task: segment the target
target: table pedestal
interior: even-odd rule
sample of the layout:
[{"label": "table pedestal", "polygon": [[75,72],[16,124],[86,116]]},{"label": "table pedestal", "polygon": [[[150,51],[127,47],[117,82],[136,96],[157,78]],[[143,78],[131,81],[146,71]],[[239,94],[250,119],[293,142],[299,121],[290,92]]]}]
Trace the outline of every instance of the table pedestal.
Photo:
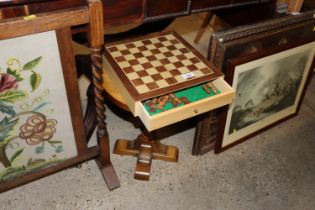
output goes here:
[{"label": "table pedestal", "polygon": [[137,161],[134,176],[135,179],[148,181],[150,176],[151,164],[152,160],[156,159],[161,160],[172,162],[178,162],[178,149],[177,147],[165,145],[154,139],[151,134],[147,132],[144,132],[138,136],[135,140],[130,140],[118,139],[115,144],[114,150],[114,154],[134,156],[138,158]]}]

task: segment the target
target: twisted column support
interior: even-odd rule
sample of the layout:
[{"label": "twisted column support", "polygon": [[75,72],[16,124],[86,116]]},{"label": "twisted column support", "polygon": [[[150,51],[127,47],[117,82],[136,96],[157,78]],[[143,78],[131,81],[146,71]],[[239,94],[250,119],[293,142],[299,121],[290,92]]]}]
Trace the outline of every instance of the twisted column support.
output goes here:
[{"label": "twisted column support", "polygon": [[105,112],[104,98],[103,96],[104,90],[102,84],[103,84],[102,73],[103,75],[102,65],[103,67],[102,58],[102,51],[104,43],[103,6],[102,0],[88,0],[89,6],[89,14],[90,20],[89,29],[90,35],[89,33],[90,47],[92,52],[91,54],[92,66],[91,66],[93,77],[93,81],[95,97],[96,110],[97,118],[97,138],[100,149],[100,153],[99,157],[96,161],[102,173],[107,185],[110,191],[121,186],[120,185],[118,178],[110,160],[110,149],[109,138],[105,121],[106,117]]},{"label": "twisted column support", "polygon": [[98,126],[97,124],[97,130],[101,136],[106,135],[107,135],[107,132],[105,120],[106,119],[105,112],[104,100],[103,91],[103,85],[102,87],[103,82],[102,75],[102,56],[101,58],[102,48],[100,47],[96,48],[97,47],[91,48],[92,54],[91,52],[92,68],[93,81],[95,98],[97,117]]}]

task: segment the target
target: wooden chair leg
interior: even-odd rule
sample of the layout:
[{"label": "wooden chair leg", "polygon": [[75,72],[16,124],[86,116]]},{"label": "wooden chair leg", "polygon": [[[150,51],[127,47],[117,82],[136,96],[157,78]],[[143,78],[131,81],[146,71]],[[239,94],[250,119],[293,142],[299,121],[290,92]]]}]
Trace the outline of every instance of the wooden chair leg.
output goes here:
[{"label": "wooden chair leg", "polygon": [[195,41],[193,42],[197,44],[200,40],[206,29],[206,28],[210,22],[212,17],[213,17],[213,13],[212,12],[208,12],[202,23],[201,27],[200,27],[194,40]]}]

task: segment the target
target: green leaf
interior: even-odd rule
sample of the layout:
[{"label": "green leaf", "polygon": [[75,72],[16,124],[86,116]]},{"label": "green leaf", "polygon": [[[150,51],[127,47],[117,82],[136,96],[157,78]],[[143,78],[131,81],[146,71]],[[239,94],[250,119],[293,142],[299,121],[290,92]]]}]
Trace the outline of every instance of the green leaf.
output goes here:
[{"label": "green leaf", "polygon": [[12,116],[15,116],[16,114],[15,110],[14,110],[13,106],[10,106],[5,104],[0,101],[0,112],[8,114]]},{"label": "green leaf", "polygon": [[22,148],[18,150],[11,156],[10,161],[11,162],[13,162],[24,150],[24,148]]},{"label": "green leaf", "polygon": [[33,109],[34,110],[31,110],[36,112],[37,111],[48,104],[51,104],[48,102],[44,102],[42,103]]},{"label": "green leaf", "polygon": [[16,78],[17,81],[22,81],[23,79],[17,70],[12,70],[9,66],[7,69],[7,73],[11,75]]},{"label": "green leaf", "polygon": [[32,158],[29,158],[27,162],[27,166],[29,166],[32,162]]},{"label": "green leaf", "polygon": [[47,141],[51,144],[57,144],[62,143],[62,141],[52,140],[51,141]]},{"label": "green leaf", "polygon": [[33,72],[30,78],[31,88],[32,86],[32,91],[36,90],[38,87],[41,81],[41,75],[35,72]]},{"label": "green leaf", "polygon": [[46,160],[44,159],[36,159],[32,160],[32,162],[28,165],[29,169],[30,167],[34,168],[42,166],[46,163]]},{"label": "green leaf", "polygon": [[22,99],[22,98],[26,97],[26,95],[24,91],[14,90],[10,90],[12,91],[9,91],[5,93],[0,95],[0,101],[5,101],[13,103],[18,100]]},{"label": "green leaf", "polygon": [[9,136],[9,132],[13,130],[14,126],[18,123],[18,119],[12,120],[14,121],[9,121],[7,117],[5,117],[0,123],[0,142],[4,140],[5,138]]},{"label": "green leaf", "polygon": [[42,56],[39,57],[34,59],[30,61],[23,66],[23,70],[31,70],[37,65],[38,65],[42,58]]}]

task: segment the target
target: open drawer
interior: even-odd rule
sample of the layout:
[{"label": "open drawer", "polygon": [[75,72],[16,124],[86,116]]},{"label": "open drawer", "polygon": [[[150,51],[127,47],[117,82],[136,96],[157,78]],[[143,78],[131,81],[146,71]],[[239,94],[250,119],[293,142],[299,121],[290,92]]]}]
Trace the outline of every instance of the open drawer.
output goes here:
[{"label": "open drawer", "polygon": [[[179,106],[157,113],[151,114],[144,102],[148,100],[138,101],[133,98],[128,91],[111,66],[105,58],[104,60],[104,77],[107,78],[103,80],[110,82],[120,94],[123,101],[127,105],[129,109],[133,114],[135,116],[139,117],[149,132],[150,131],[190,118],[217,108],[231,103],[233,99],[234,95],[234,89],[229,86],[224,80],[222,76],[212,81],[212,83],[219,92],[216,94],[209,94],[209,96],[201,98],[191,102],[184,105]],[[200,89],[200,94],[205,94],[202,88],[202,84],[198,85],[195,85],[189,88],[175,92],[173,94],[181,93],[187,89],[188,93],[190,88]]]}]

